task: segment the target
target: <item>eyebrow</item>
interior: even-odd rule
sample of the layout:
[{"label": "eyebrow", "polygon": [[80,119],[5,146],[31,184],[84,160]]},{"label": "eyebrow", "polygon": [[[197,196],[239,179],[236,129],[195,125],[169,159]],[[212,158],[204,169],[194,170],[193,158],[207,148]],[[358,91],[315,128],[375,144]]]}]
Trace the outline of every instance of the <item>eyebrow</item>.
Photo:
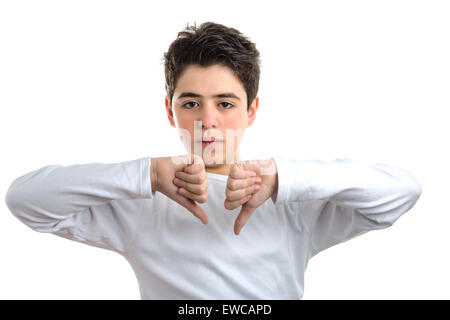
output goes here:
[{"label": "eyebrow", "polygon": [[[227,93],[223,93],[219,94],[213,96],[213,98],[231,98],[236,99],[240,101],[241,100],[238,96],[231,92]],[[204,97],[200,95],[192,92],[185,92],[181,93],[177,99],[177,100],[186,97],[191,97],[202,98]]]}]

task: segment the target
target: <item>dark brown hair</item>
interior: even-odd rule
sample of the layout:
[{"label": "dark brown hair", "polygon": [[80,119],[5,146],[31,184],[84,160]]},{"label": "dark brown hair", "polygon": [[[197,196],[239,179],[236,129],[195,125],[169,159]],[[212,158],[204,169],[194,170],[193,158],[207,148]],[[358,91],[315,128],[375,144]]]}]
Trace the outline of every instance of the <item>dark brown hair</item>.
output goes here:
[{"label": "dark brown hair", "polygon": [[204,22],[198,28],[194,21],[194,26],[187,25],[184,30],[179,32],[177,37],[171,44],[167,52],[164,53],[165,82],[165,87],[168,99],[171,105],[178,78],[187,66],[191,64],[197,64],[203,67],[207,67],[216,64],[220,64],[230,68],[242,83],[247,94],[247,111],[258,92],[260,72],[260,65],[259,52],[256,48],[255,44],[236,29],[212,22]]}]

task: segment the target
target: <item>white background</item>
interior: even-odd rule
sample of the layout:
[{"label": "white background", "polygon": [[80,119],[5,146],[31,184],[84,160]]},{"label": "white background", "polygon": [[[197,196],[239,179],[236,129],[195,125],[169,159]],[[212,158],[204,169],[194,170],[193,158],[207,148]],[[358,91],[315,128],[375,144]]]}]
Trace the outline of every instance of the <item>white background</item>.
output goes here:
[{"label": "white background", "polygon": [[[369,233],[328,249],[311,260],[305,275],[305,299],[448,299],[450,283],[448,183],[450,176],[449,164],[450,52],[450,7],[448,1],[240,1],[0,1],[0,133],[2,148],[0,172],[1,199],[14,178],[46,165],[126,161],[145,156],[167,156],[185,152],[165,114],[163,54],[185,25],[212,21],[236,28],[253,40],[261,53],[260,105],[255,122],[246,132],[240,151],[248,159],[264,158],[275,154],[298,159],[331,159],[345,157],[397,165],[413,173],[421,183],[423,191],[417,204],[390,228]],[[0,299],[140,299],[136,278],[126,260],[116,253],[33,231],[11,215],[3,199],[0,205]]]}]

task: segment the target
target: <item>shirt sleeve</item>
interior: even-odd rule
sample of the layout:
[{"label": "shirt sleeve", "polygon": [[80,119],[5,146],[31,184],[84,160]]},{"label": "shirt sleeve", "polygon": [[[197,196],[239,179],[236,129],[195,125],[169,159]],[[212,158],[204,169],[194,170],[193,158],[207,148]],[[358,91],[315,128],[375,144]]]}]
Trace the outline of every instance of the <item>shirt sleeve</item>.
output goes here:
[{"label": "shirt sleeve", "polygon": [[422,189],[417,179],[409,172],[395,166],[381,163],[366,163],[349,159],[338,159],[329,161],[313,160],[295,160],[278,157],[271,157],[275,160],[278,176],[278,189],[274,205],[284,205],[291,202],[301,202],[306,205],[300,206],[299,216],[309,235],[310,257],[325,249],[369,231],[389,227],[403,214],[413,207],[421,195]]},{"label": "shirt sleeve", "polygon": [[5,199],[9,210],[21,221],[35,231],[55,234],[62,237],[118,252],[124,253],[137,230],[138,220],[144,209],[145,201],[126,201],[124,200],[152,198],[155,193],[151,190],[150,171],[151,161],[150,156],[130,161],[115,163],[98,163],[76,164],[68,166],[54,165],[46,166],[19,177],[12,182],[7,191]]}]

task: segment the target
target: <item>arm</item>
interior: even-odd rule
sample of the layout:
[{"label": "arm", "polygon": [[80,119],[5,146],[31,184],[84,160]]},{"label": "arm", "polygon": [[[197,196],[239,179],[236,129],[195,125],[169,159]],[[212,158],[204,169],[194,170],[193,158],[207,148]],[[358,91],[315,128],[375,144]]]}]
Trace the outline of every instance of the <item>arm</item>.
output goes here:
[{"label": "arm", "polygon": [[275,157],[278,176],[278,191],[274,205],[281,205],[293,202],[301,202],[300,218],[310,236],[310,247],[312,255],[333,245],[350,239],[367,231],[389,227],[403,214],[414,206],[421,194],[422,190],[420,183],[411,173],[394,166],[378,163],[365,163],[348,159],[339,159],[331,161],[309,160],[292,160]]},{"label": "arm", "polygon": [[20,220],[35,231],[53,233],[57,235],[96,246],[123,252],[136,231],[138,217],[144,210],[144,202],[125,202],[121,204],[113,203],[113,200],[123,200],[153,197],[151,178],[151,162],[149,157],[129,161],[109,164],[99,163],[77,164],[65,167],[60,165],[49,165],[28,173],[15,179],[11,184],[6,194],[6,203],[10,211]]}]

